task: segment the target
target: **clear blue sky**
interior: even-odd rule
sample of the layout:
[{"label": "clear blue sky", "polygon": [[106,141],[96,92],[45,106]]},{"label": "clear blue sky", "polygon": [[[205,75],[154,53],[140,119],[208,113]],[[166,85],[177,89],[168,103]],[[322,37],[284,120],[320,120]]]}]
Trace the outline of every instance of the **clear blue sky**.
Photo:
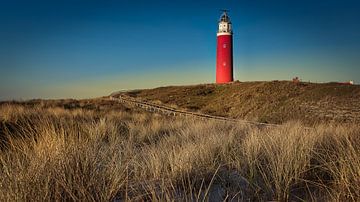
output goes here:
[{"label": "clear blue sky", "polygon": [[296,75],[304,80],[318,82],[355,80],[356,84],[360,82],[360,5],[359,1],[309,0],[288,1],[282,0],[265,0],[189,1],[185,0],[159,1],[136,1],[132,0],[106,1],[83,0],[33,1],[1,0],[0,8],[0,99],[57,98],[81,98],[101,96],[123,89],[146,88],[169,85],[182,85],[214,82],[215,74],[216,36],[217,22],[220,15],[219,9],[227,8],[234,26],[234,66],[235,78],[241,81],[260,80],[289,80]]}]

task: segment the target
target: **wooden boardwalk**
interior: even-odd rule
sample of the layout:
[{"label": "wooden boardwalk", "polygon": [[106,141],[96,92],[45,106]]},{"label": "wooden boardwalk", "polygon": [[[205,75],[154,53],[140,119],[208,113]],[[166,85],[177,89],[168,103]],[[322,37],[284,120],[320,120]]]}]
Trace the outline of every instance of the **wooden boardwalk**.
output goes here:
[{"label": "wooden boardwalk", "polygon": [[190,117],[195,118],[199,118],[205,120],[216,120],[235,123],[253,125],[260,127],[277,127],[281,125],[276,124],[272,124],[256,122],[249,121],[243,120],[211,115],[200,113],[186,111],[173,108],[167,106],[161,105],[156,104],[140,100],[123,94],[114,94],[109,96],[110,100],[117,101],[126,104],[130,106],[139,108],[143,109],[147,111],[161,114],[169,116]]}]

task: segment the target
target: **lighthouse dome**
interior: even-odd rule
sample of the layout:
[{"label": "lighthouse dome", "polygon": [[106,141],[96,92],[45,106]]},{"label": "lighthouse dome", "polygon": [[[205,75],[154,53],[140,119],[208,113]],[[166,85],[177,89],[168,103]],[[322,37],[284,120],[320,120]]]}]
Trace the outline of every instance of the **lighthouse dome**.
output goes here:
[{"label": "lighthouse dome", "polygon": [[220,22],[230,22],[230,18],[229,17],[227,14],[227,12],[223,12],[223,13],[220,18]]}]

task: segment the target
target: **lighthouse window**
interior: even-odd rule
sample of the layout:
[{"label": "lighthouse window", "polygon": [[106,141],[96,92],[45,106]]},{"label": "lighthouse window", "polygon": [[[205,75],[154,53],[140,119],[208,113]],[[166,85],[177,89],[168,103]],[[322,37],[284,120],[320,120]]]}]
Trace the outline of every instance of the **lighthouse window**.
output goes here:
[{"label": "lighthouse window", "polygon": [[227,46],[227,44],[223,44],[223,48],[226,48]]}]

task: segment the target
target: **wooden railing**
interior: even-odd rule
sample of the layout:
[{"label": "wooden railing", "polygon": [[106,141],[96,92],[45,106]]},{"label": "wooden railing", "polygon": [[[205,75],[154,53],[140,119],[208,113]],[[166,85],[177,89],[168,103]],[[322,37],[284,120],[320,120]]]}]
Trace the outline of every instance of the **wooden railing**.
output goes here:
[{"label": "wooden railing", "polygon": [[256,122],[243,120],[224,117],[205,114],[201,113],[193,112],[186,111],[173,108],[166,106],[148,102],[138,99],[122,94],[118,94],[116,95],[110,95],[110,100],[116,101],[135,107],[141,108],[147,111],[164,114],[164,115],[173,116],[192,117],[211,120],[217,120],[236,123],[242,124],[246,124],[255,125],[261,127],[277,127],[281,125],[276,124],[272,124]]}]

